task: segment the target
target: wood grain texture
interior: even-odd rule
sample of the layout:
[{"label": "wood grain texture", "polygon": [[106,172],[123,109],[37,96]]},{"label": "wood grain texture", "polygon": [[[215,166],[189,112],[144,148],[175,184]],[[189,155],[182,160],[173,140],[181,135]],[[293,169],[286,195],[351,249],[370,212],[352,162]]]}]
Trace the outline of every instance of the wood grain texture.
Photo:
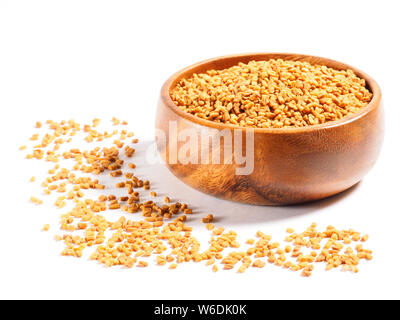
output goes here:
[{"label": "wood grain texture", "polygon": [[[365,73],[350,66],[333,60],[319,57],[296,54],[268,53],[253,53],[215,58],[198,63],[179,71],[166,81],[161,90],[156,120],[156,128],[165,131],[168,143],[169,121],[176,121],[179,132],[186,129],[196,130],[200,136],[200,130],[229,130],[240,129],[244,137],[246,128],[217,123],[198,118],[179,109],[170,98],[169,91],[178,81],[195,73],[200,73],[210,69],[224,69],[242,62],[246,63],[252,60],[267,60],[273,58],[304,61],[314,64],[319,64],[341,70],[350,68],[360,77],[366,80],[368,87],[373,92],[373,98],[370,103],[359,111],[340,120],[318,125],[298,128],[264,129],[254,129],[254,172],[249,175],[235,175],[236,164],[170,164],[167,149],[164,144],[158,142],[158,149],[173,174],[192,187],[206,193],[229,200],[261,205],[285,205],[311,201],[327,197],[346,190],[361,180],[377,160],[382,143],[384,127],[380,88],[374,80]],[[178,142],[178,148],[186,142]],[[221,155],[225,150],[221,143]]]}]

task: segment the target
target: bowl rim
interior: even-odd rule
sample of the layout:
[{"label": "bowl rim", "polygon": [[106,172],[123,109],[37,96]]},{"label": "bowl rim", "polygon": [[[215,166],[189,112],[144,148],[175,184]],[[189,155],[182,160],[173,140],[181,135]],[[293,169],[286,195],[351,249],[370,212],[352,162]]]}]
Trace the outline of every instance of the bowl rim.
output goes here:
[{"label": "bowl rim", "polygon": [[[161,89],[161,93],[160,97],[162,102],[172,111],[181,117],[196,124],[221,130],[226,129],[233,129],[245,131],[250,129],[256,133],[286,134],[317,131],[323,129],[327,129],[339,127],[353,122],[367,115],[374,110],[379,107],[381,100],[381,91],[379,86],[374,79],[364,72],[354,67],[336,60],[318,56],[302,54],[270,52],[258,52],[256,53],[244,53],[220,56],[208,59],[192,64],[176,72],[165,81]],[[180,109],[173,101],[170,96],[170,89],[176,82],[183,78],[183,74],[187,73],[196,68],[203,65],[212,63],[220,60],[239,59],[261,60],[266,60],[268,56],[275,56],[274,59],[299,60],[310,58],[321,60],[320,64],[324,65],[329,64],[333,64],[340,65],[342,69],[351,69],[356,75],[365,80],[369,88],[372,92],[373,96],[371,100],[366,106],[355,112],[338,120],[326,122],[326,123],[301,127],[265,128],[256,128],[240,126],[215,122],[197,117]]]}]

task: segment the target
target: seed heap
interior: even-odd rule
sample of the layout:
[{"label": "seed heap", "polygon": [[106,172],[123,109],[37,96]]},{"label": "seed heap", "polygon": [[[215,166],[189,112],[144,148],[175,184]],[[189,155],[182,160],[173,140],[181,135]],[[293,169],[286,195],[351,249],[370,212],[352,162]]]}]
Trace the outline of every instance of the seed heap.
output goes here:
[{"label": "seed heap", "polygon": [[[151,191],[151,182],[134,175],[135,163],[125,161],[136,154],[133,145],[139,141],[132,139],[130,147],[125,139],[133,137],[133,133],[125,130],[115,130],[111,133],[97,131],[93,129],[99,124],[100,119],[94,119],[92,125],[83,125],[83,132],[88,135],[83,139],[89,143],[99,141],[119,135],[111,147],[96,148],[82,151],[74,147],[65,152],[58,151],[61,145],[70,142],[82,126],[73,120],[57,122],[47,121],[50,132],[44,135],[40,144],[34,145],[33,152],[26,155],[27,159],[38,159],[57,163],[48,172],[48,176],[41,184],[45,195],[60,193],[54,204],[57,208],[64,208],[68,202],[74,206],[60,216],[60,234],[55,235],[55,240],[64,242],[65,247],[61,254],[65,256],[81,257],[85,249],[95,247],[89,258],[107,266],[148,267],[150,257],[154,257],[155,264],[173,269],[186,262],[204,262],[215,272],[219,270],[218,264],[225,270],[237,269],[239,273],[245,272],[249,267],[262,268],[268,263],[294,271],[301,271],[302,276],[310,276],[316,262],[325,263],[327,270],[341,266],[344,271],[358,272],[358,265],[361,259],[372,260],[372,251],[363,248],[361,242],[368,241],[368,236],[352,230],[338,230],[331,226],[327,227],[325,231],[317,231],[315,223],[301,233],[297,233],[292,229],[287,229],[288,235],[285,240],[290,244],[283,247],[277,242],[272,242],[272,237],[259,231],[255,235],[257,239],[249,239],[242,245],[237,238],[237,233],[213,226],[214,215],[210,213],[202,217],[201,221],[206,224],[206,228],[210,233],[210,244],[206,250],[201,250],[200,243],[192,234],[192,228],[185,223],[188,215],[194,213],[188,204],[171,201],[170,197],[164,196],[163,201],[157,202],[158,193]],[[114,185],[106,185],[100,182],[103,174],[119,180],[115,184],[124,194],[118,197],[106,191]],[[120,214],[117,220],[111,221],[107,220],[102,213],[111,211]],[[74,164],[70,169],[62,167],[60,163],[72,159]],[[91,189],[98,193],[96,198],[86,197],[85,192]],[[141,201],[141,196],[145,192],[152,196],[154,200]],[[126,125],[128,122],[113,118],[113,125]],[[43,201],[31,196],[31,202],[42,205]],[[41,230],[50,231],[50,224],[45,224]],[[94,177],[84,177],[79,174],[92,174]],[[38,121],[36,128],[42,128],[42,124]],[[136,213],[141,213],[141,218],[134,217]],[[357,243],[355,247],[351,247],[352,241]],[[35,141],[39,139],[39,134],[35,135]],[[246,249],[239,250],[243,245]]]},{"label": "seed heap", "polygon": [[352,70],[337,70],[321,65],[312,65],[306,62],[273,59],[266,61],[252,61],[247,64],[241,63],[228,69],[218,70],[210,70],[205,73],[193,74],[190,78],[181,80],[170,92],[171,98],[179,108],[188,113],[207,120],[244,127],[265,128],[300,127],[319,124],[340,119],[347,115],[355,112],[369,103],[372,98],[372,93],[367,89],[365,80],[356,76]]}]

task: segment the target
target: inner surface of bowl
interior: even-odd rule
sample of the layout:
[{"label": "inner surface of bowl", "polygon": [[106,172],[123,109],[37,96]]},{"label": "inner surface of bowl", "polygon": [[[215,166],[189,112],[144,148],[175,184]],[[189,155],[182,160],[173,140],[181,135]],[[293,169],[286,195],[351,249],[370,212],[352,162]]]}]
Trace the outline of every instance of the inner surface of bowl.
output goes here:
[{"label": "inner surface of bowl", "polygon": [[[158,150],[172,173],[185,183],[201,191],[224,199],[260,205],[283,205],[311,201],[327,197],[348,189],[361,180],[372,167],[378,157],[383,137],[383,112],[380,89],[374,80],[362,71],[345,64],[329,59],[305,55],[276,53],[255,53],[229,56],[211,59],[195,64],[176,73],[163,84],[159,101],[156,122],[157,132],[163,132],[165,139],[157,139]],[[373,95],[369,104],[358,111],[339,120],[303,127],[267,128],[257,128],[253,129],[215,122],[199,118],[180,109],[170,98],[170,88],[176,85],[181,79],[189,77],[194,73],[202,73],[211,69],[215,70],[228,68],[241,62],[246,63],[253,60],[267,60],[276,59],[305,61],[314,64],[324,65],[339,70],[352,69],[356,75],[365,80]],[[213,139],[204,142],[201,138],[202,134],[219,139],[222,132],[229,133],[233,144],[235,135],[238,131],[241,137],[239,150],[232,151],[225,147],[225,143],[217,144],[219,155],[228,153],[228,157],[234,158],[235,151],[247,156],[252,162],[252,171],[245,174],[239,174],[237,169],[244,166],[235,161],[223,163],[189,161],[184,163],[176,160],[176,156],[171,155],[171,150],[180,151],[193,143],[210,150],[215,146]],[[189,131],[194,132],[194,139],[189,141],[178,138]],[[247,139],[248,132],[252,132],[252,140]],[[211,150],[208,159],[214,159]],[[202,155],[199,149],[197,160]]]}]

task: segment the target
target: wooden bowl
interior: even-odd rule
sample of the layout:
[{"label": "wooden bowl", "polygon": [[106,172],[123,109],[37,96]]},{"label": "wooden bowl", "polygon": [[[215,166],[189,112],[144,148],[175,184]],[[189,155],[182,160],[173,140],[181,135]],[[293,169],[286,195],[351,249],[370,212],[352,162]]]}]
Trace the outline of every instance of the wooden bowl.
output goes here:
[{"label": "wooden bowl", "polygon": [[[337,61],[319,57],[296,54],[270,53],[255,53],[226,56],[207,60],[188,67],[176,73],[163,84],[156,119],[156,128],[165,133],[166,141],[157,137],[158,150],[172,173],[188,185],[203,192],[222,198],[246,203],[262,205],[283,205],[306,202],[328,197],[343,191],[358,183],[371,168],[377,160],[382,144],[384,127],[380,88],[374,80],[362,71]],[[351,69],[360,77],[366,80],[367,85],[373,94],[371,102],[359,111],[340,120],[312,126],[297,128],[267,129],[261,128],[254,129],[254,170],[250,175],[236,175],[237,164],[184,164],[176,162],[170,151],[172,141],[176,141],[176,135],[170,127],[173,122],[178,135],[188,129],[197,133],[199,142],[201,133],[215,134],[215,128],[219,131],[226,129],[233,134],[233,130],[239,130],[245,137],[246,128],[218,123],[198,118],[179,109],[170,98],[169,90],[183,78],[189,77],[194,73],[201,73],[211,69],[225,69],[241,62],[246,63],[252,60],[267,60],[273,58],[301,61],[328,66],[338,70]],[[185,145],[187,141],[177,141],[177,151]],[[222,142],[220,149],[222,155],[225,150]],[[242,143],[242,151],[245,152],[246,144]],[[203,143],[203,147],[212,142]]]}]

